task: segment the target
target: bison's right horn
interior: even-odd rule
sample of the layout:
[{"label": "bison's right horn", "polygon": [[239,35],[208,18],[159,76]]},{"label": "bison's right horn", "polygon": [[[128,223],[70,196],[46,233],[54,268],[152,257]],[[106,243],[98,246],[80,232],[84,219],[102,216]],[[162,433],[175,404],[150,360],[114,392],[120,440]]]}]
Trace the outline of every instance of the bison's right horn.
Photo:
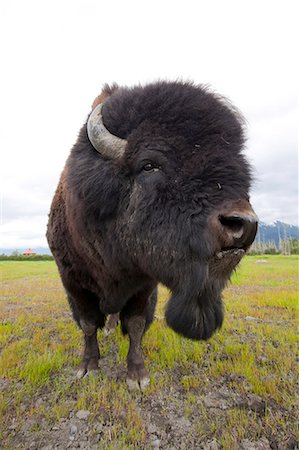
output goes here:
[{"label": "bison's right horn", "polygon": [[102,108],[103,104],[99,104],[92,112],[89,117],[87,124],[87,131],[89,139],[96,150],[102,155],[110,159],[116,159],[121,157],[124,153],[127,142],[126,140],[118,137],[110,133],[104,125],[102,115]]}]

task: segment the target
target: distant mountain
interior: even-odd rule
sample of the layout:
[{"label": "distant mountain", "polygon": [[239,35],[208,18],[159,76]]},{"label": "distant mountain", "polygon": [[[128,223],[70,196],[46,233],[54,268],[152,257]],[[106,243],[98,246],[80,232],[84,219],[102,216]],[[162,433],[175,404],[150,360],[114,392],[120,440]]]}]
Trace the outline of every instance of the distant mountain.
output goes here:
[{"label": "distant mountain", "polygon": [[[13,252],[18,251],[18,253],[22,254],[24,251],[28,250],[29,246],[25,248],[11,248],[7,249],[3,248],[0,248],[0,254],[11,255]],[[30,247],[35,253],[42,255],[52,255],[52,254],[49,248],[47,247]]]},{"label": "distant mountain", "polygon": [[294,238],[299,239],[299,226],[291,225],[278,221],[277,220],[274,224],[268,225],[262,222],[259,225],[257,235],[255,241],[258,242],[265,242],[274,241],[277,247],[279,247],[280,240]]}]

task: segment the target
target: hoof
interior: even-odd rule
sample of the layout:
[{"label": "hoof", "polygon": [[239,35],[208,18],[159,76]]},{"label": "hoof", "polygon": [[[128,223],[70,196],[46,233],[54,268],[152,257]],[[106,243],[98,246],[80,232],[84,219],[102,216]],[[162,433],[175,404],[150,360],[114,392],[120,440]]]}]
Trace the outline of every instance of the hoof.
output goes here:
[{"label": "hoof", "polygon": [[86,376],[87,378],[87,376],[90,377],[95,377],[99,375],[100,371],[98,368],[96,369],[91,369],[87,371]]},{"label": "hoof", "polygon": [[77,372],[76,379],[81,379],[87,376],[91,376],[95,375],[99,373],[98,360],[98,358],[90,358],[90,359],[86,361],[86,360],[82,362]]},{"label": "hoof", "polygon": [[127,378],[126,381],[128,389],[131,392],[138,392],[143,391],[149,386],[150,382],[150,381],[149,377],[145,377],[140,380],[134,380],[130,378]]},{"label": "hoof", "polygon": [[139,383],[137,380],[133,380],[129,378],[127,378],[126,381],[128,389],[131,392],[135,392],[140,390]]},{"label": "hoof", "polygon": [[149,377],[146,377],[142,378],[139,382],[139,383],[141,391],[145,390],[150,384],[150,379]]},{"label": "hoof", "polygon": [[80,368],[77,372],[76,377],[77,379],[81,379],[86,375],[87,371],[88,370],[84,368]]}]

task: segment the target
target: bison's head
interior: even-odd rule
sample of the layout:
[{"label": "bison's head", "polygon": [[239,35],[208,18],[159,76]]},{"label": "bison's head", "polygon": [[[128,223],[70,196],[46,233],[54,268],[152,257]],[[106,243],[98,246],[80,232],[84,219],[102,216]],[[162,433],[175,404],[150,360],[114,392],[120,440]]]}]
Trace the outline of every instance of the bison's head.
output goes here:
[{"label": "bison's head", "polygon": [[101,221],[113,236],[112,252],[127,270],[145,275],[163,283],[171,289],[172,295],[166,310],[166,322],[176,331],[189,338],[206,339],[222,324],[223,317],[221,292],[232,271],[239,262],[254,239],[257,227],[257,218],[249,204],[249,191],[251,179],[250,167],[242,153],[244,145],[244,122],[240,114],[224,99],[210,92],[207,88],[186,83],[160,82],[143,87],[106,89],[90,115],[87,126],[83,128],[78,146],[73,150],[72,159],[77,168],[76,175],[76,185],[86,206],[87,220]]}]

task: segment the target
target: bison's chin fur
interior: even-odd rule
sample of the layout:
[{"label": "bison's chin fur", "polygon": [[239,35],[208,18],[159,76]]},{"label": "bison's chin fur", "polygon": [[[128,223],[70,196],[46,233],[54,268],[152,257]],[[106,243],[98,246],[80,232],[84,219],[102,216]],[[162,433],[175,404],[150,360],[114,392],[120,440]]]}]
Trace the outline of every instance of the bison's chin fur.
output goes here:
[{"label": "bison's chin fur", "polygon": [[211,337],[217,328],[221,327],[223,320],[223,304],[221,298],[221,292],[217,292],[213,286],[205,286],[197,295],[191,296],[186,292],[182,292],[174,293],[167,306],[166,315],[166,322],[173,330],[185,337],[196,340],[205,340]]},{"label": "bison's chin fur", "polygon": [[180,274],[180,281],[172,291],[172,296],[168,303],[165,316],[167,324],[175,331],[185,337],[196,340],[206,340],[211,337],[216,330],[222,326],[224,315],[224,309],[222,299],[222,292],[232,272],[236,265],[240,260],[241,256],[227,257],[226,264],[222,265],[220,271],[216,260],[211,258],[209,264],[194,264],[188,268],[184,275]]}]

